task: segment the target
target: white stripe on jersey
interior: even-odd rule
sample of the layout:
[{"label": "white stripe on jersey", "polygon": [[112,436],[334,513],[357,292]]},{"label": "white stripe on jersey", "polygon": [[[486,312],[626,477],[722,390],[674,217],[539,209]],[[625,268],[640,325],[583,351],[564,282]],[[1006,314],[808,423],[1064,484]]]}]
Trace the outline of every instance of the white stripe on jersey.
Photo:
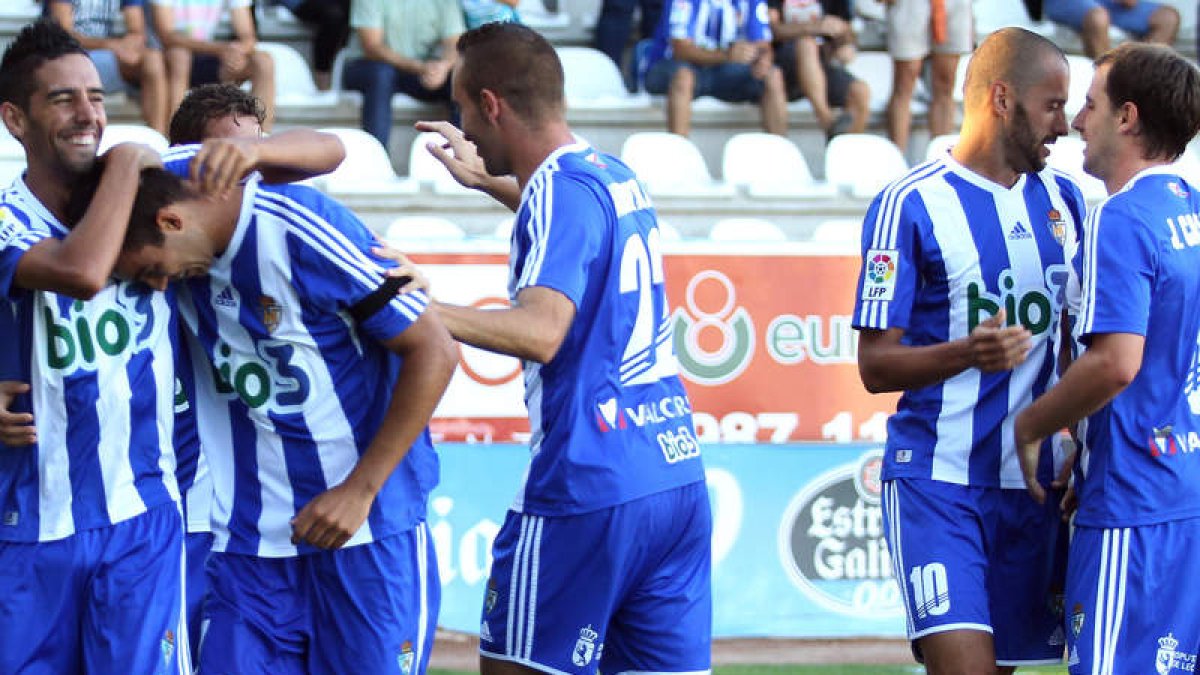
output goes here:
[{"label": "white stripe on jersey", "polygon": [[1099,227],[1103,210],[1107,204],[1108,199],[1094,207],[1085,220],[1084,228],[1086,247],[1083,257],[1083,270],[1081,312],[1077,334],[1084,335],[1092,331],[1095,316],[1096,286],[1096,254],[1099,237]]},{"label": "white stripe on jersey", "polygon": [[527,227],[530,239],[530,251],[526,258],[526,266],[514,292],[531,285],[536,285],[545,257],[550,232],[553,203],[552,184],[549,173],[542,172],[535,178],[528,202],[530,215]]}]

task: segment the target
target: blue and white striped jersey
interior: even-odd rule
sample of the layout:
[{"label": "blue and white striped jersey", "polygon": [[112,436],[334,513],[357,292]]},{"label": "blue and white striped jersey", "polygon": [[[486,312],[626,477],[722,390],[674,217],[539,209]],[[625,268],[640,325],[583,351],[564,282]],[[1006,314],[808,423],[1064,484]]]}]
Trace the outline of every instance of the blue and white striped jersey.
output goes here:
[{"label": "blue and white striped jersey", "polygon": [[[904,392],[889,423],[883,478],[925,478],[972,486],[1019,488],[1025,487],[1013,442],[1012,425],[1015,414],[1056,381],[1056,357],[1060,344],[1060,317],[1069,275],[1068,263],[1083,215],[1083,199],[1077,187],[1065,175],[1050,169],[1022,176],[1009,190],[966,169],[948,155],[914,168],[908,175],[885,188],[874,200],[863,223],[863,259],[853,323],[857,329],[904,329],[903,344],[921,347],[966,337],[978,324],[1004,308],[1008,325],[1023,324],[1033,335],[1033,347],[1025,362],[1008,373],[984,373],[972,367],[940,383]],[[1041,473],[1050,480],[1054,453],[1047,451]]]},{"label": "blue and white striped jersey", "polygon": [[[212,485],[206,460],[202,452],[194,404],[196,396],[194,370],[195,366],[186,336],[177,322],[175,326],[175,392],[174,401],[175,415],[174,448],[177,460],[176,477],[182,499],[184,519],[187,533],[211,533],[211,517]],[[200,357],[203,368],[208,364]]]},{"label": "blue and white striped jersey", "polygon": [[1079,506],[1075,523],[1096,527],[1130,527],[1200,516],[1200,192],[1167,166],[1139,172],[1124,188],[1096,207],[1085,222],[1082,248],[1082,308],[1077,330],[1085,345],[1096,334],[1125,333],[1145,336],[1141,368],[1131,384],[1107,405],[1081,423],[1082,451],[1076,465]]},{"label": "blue and white striped jersey", "polygon": [[173,428],[172,297],[133,283],[112,283],[87,302],[50,292],[25,290],[15,284],[16,265],[29,248],[45,238],[64,238],[69,232],[30,192],[20,177],[0,197],[0,313],[5,316],[0,342],[6,373],[31,384],[30,402],[38,430],[38,444],[27,448],[0,447],[0,540],[28,542],[59,540],[85,530],[110,526],[178,498],[172,440]]},{"label": "blue and white striped jersey", "polygon": [[665,289],[657,218],[651,202],[633,173],[620,161],[581,144],[560,147],[543,162],[524,189],[512,236],[509,291],[512,300],[527,286],[547,287],[562,293],[576,305],[575,318],[556,356],[547,364],[524,361],[525,396],[532,431],[530,467],[513,509],[537,515],[565,515],[590,511],[705,479],[693,427],[690,402],[679,378]]},{"label": "blue and white striped jersey", "polygon": [[652,46],[648,54],[648,64],[672,56],[671,39],[688,39],[701,49],[724,50],[736,41],[772,41],[766,0],[671,0],[669,9],[664,12],[655,33]]},{"label": "blue and white striped jersey", "polygon": [[[196,410],[200,439],[213,483],[212,520],[215,550],[268,557],[288,557],[317,550],[291,544],[291,519],[315,496],[341,483],[354,467],[382,422],[402,360],[381,345],[415,323],[429,302],[423,292],[392,298],[370,316],[352,319],[351,308],[383,286],[385,267],[392,264],[369,253],[375,242],[367,228],[345,207],[305,185],[262,186],[253,178],[246,184],[240,218],[231,242],[204,277],[187,280],[180,294],[180,308],[195,366]],[[425,515],[426,496],[438,481],[438,461],[427,431],[423,433],[381,489],[368,518],[346,546],[362,544],[413,528]],[[184,176],[195,147],[172,150],[165,158],[167,169]]]}]

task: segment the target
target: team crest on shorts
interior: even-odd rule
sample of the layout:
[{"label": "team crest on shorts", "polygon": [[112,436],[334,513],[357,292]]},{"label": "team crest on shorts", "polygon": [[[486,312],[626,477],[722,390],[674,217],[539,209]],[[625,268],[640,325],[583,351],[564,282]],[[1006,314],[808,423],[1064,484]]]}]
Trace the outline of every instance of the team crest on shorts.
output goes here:
[{"label": "team crest on shorts", "polygon": [[572,656],[572,663],[578,667],[583,667],[588,665],[594,658],[596,650],[596,646],[595,641],[600,637],[590,624],[580,631],[580,636],[575,645]]},{"label": "team crest on shorts", "polygon": [[172,661],[175,649],[175,637],[174,632],[168,629],[164,634],[160,644],[162,658],[164,664],[170,665]]},{"label": "team crest on shorts", "polygon": [[1161,675],[1167,675],[1174,665],[1176,649],[1179,643],[1173,636],[1172,632],[1158,640],[1159,647],[1157,651],[1155,667],[1157,672]]},{"label": "team crest on shorts", "polygon": [[1071,622],[1071,626],[1073,634],[1078,637],[1082,629],[1086,616],[1082,604],[1076,603],[1072,609]]},{"label": "team crest on shorts", "polygon": [[412,671],[414,663],[415,657],[411,642],[407,640],[403,642],[400,653],[397,657],[397,663],[403,675],[409,675]]},{"label": "team crest on shorts", "polygon": [[485,599],[485,612],[491,612],[494,608],[498,599],[498,592],[496,588],[494,580],[489,578],[487,588]]},{"label": "team crest on shorts", "polygon": [[273,334],[280,324],[282,319],[282,308],[274,298],[265,295],[260,298],[260,303],[263,325],[269,333]]}]

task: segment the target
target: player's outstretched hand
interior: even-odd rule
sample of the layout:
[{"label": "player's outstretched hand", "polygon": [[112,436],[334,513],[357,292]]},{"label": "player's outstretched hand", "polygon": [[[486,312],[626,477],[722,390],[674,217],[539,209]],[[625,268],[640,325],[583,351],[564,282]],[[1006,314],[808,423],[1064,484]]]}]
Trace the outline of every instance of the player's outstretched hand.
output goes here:
[{"label": "player's outstretched hand", "polygon": [[300,510],[292,521],[293,534],[291,540],[294,545],[304,542],[321,549],[336,549],[344,545],[362,525],[369,513],[375,494],[349,482],[345,482],[318,495]]},{"label": "player's outstretched hand", "polygon": [[1043,438],[1029,438],[1024,421],[1024,412],[1018,415],[1014,422],[1013,432],[1015,437],[1017,454],[1026,486],[1030,494],[1037,503],[1041,504],[1045,502],[1046,496],[1045,490],[1038,481],[1037,474]]},{"label": "player's outstretched hand", "polygon": [[10,408],[17,396],[27,393],[30,389],[30,384],[14,381],[0,381],[0,442],[11,447],[22,447],[34,444],[37,440],[36,431],[32,414],[11,412]]},{"label": "player's outstretched hand", "polygon": [[416,129],[423,132],[431,131],[440,134],[445,140],[444,144],[430,143],[426,146],[429,152],[445,166],[455,180],[464,186],[473,189],[483,189],[490,177],[474,143],[467,139],[462,131],[447,121],[419,121],[414,124]]},{"label": "player's outstretched hand", "polygon": [[1001,309],[995,315],[977,325],[969,337],[972,363],[983,372],[998,372],[1011,369],[1023,362],[1031,349],[1032,334],[1022,326],[1004,326],[1005,310]]},{"label": "player's outstretched hand", "polygon": [[381,241],[380,245],[372,249],[373,253],[380,257],[391,260],[397,263],[397,267],[387,270],[387,277],[402,279],[408,278],[397,290],[398,295],[408,294],[417,291],[425,291],[427,295],[431,294],[431,285],[429,281],[416,265],[402,253]]},{"label": "player's outstretched hand", "polygon": [[205,140],[191,162],[191,178],[204,194],[221,195],[233,188],[246,176],[258,167],[259,157],[259,139],[255,138],[210,138]]}]

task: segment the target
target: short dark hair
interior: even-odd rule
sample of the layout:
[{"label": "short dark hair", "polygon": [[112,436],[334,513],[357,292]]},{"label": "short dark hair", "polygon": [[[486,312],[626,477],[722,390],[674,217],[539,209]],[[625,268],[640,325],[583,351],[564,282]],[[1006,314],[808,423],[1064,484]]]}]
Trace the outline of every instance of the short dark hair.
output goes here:
[{"label": "short dark hair", "polygon": [[0,59],[0,102],[10,102],[24,110],[28,111],[30,99],[35,88],[35,80],[31,75],[46,62],[71,54],[89,55],[80,43],[57,23],[49,19],[41,19],[23,27]]},{"label": "short dark hair", "polygon": [[1011,25],[993,32],[982,41],[972,55],[967,67],[963,96],[970,103],[984,98],[993,82],[1002,81],[1010,84],[1018,95],[1037,83],[1047,75],[1047,66],[1055,56],[1064,66],[1067,62],[1066,56],[1058,46],[1048,39],[1032,31]]},{"label": "short dark hair", "polygon": [[265,108],[257,97],[231,84],[206,84],[192,89],[185,97],[170,121],[168,137],[171,145],[201,143],[206,137],[206,127],[213,120],[230,115],[239,116],[253,116],[261,126],[266,118]]},{"label": "short dark hair", "polygon": [[533,125],[537,125],[549,114],[561,115],[564,110],[564,77],[561,63],[555,50],[543,36],[528,27],[513,22],[493,22],[468,31],[460,36],[457,47],[462,63],[458,71],[463,91],[473,100],[478,103],[482,89],[488,89],[503,97],[516,113]]},{"label": "short dark hair", "polygon": [[[141,169],[138,188],[122,247],[123,251],[135,251],[144,246],[162,246],[165,237],[157,223],[157,212],[165,206],[197,197],[197,193],[181,178],[161,168],[153,167]],[[82,219],[99,185],[104,169],[104,160],[102,156],[85,175],[74,185],[66,210],[66,224],[72,228]]]},{"label": "short dark hair", "polygon": [[1127,42],[1099,57],[1095,66],[1110,65],[1105,91],[1114,109],[1130,102],[1137,107],[1143,148],[1145,159],[1164,158],[1173,161],[1179,157],[1200,128],[1200,70],[1172,49],[1166,46]]}]

